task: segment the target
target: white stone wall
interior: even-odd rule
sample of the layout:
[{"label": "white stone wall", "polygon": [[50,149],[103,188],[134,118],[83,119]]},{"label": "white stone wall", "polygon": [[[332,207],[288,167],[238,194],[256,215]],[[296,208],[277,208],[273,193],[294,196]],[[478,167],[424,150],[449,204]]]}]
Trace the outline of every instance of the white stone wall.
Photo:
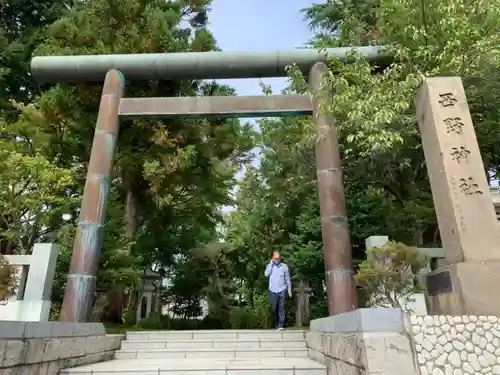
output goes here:
[{"label": "white stone wall", "polygon": [[411,318],[413,338],[418,362],[422,375],[463,375],[490,374],[500,375],[500,321],[498,317],[492,316],[413,316]]}]

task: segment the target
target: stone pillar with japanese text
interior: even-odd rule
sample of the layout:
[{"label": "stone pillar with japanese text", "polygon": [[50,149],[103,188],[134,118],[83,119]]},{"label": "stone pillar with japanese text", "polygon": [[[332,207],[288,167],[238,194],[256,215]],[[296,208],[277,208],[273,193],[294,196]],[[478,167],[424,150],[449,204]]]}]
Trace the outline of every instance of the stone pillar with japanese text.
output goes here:
[{"label": "stone pillar with japanese text", "polygon": [[416,102],[416,109],[428,173],[443,246],[447,264],[426,275],[426,292],[429,314],[461,315],[465,314],[484,315],[500,315],[500,298],[498,298],[500,285],[500,232],[487,180],[462,82],[459,77],[437,77],[425,79],[417,95]]}]

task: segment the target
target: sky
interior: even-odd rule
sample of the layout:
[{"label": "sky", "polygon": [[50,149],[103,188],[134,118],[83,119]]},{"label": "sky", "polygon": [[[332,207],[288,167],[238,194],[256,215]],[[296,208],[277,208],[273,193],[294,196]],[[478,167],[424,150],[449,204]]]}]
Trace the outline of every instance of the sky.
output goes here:
[{"label": "sky", "polygon": [[[212,9],[209,15],[209,23],[208,28],[212,33],[217,41],[218,47],[225,51],[257,51],[288,50],[304,46],[311,39],[311,34],[307,24],[300,10],[309,7],[317,1],[306,0],[213,0]],[[235,88],[238,95],[262,95],[262,90],[259,85],[260,81],[271,86],[273,93],[278,94],[286,85],[286,78],[266,78],[261,80],[257,79],[233,79],[219,80],[218,82],[229,85]],[[256,149],[253,164],[255,165],[259,163],[258,151]],[[235,177],[241,179],[245,170],[241,170]],[[234,207],[223,207],[223,212],[231,211]]]},{"label": "sky", "polygon": [[[219,47],[226,51],[252,51],[287,50],[303,46],[311,39],[311,34],[300,10],[308,7],[319,1],[306,0],[214,0],[212,4],[212,10],[209,14],[209,23],[208,27],[214,36]],[[258,84],[260,79],[219,80],[220,82],[234,87],[239,95],[258,95],[263,94]],[[263,79],[264,83],[271,85],[274,93],[278,93],[286,85],[286,79],[282,78]]]}]

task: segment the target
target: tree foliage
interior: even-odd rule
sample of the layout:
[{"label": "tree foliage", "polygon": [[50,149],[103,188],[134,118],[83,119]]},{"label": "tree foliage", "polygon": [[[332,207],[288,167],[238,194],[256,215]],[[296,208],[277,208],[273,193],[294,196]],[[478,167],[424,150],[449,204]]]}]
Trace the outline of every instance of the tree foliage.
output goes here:
[{"label": "tree foliage", "polygon": [[[98,286],[114,292],[109,297],[117,307],[114,319],[121,321],[119,306],[123,306],[123,295],[139,287],[139,272],[154,263],[167,267],[174,264],[175,255],[184,253],[214,240],[216,226],[221,220],[220,205],[231,204],[229,193],[237,169],[247,158],[246,153],[252,146],[253,129],[234,120],[197,120],[123,121],[121,126],[101,259]],[[2,132],[6,147],[1,179],[5,194],[2,198],[3,215],[9,215],[2,236],[11,243],[10,248],[12,252],[27,251],[33,242],[45,238],[42,234],[50,230],[61,248],[53,297],[55,303],[60,302],[68,269],[80,202],[98,108],[101,88],[99,83],[48,85],[31,104],[18,110],[21,116],[16,122],[6,117]],[[216,49],[215,41],[198,16],[209,8],[211,1],[155,1],[100,0],[69,5],[67,11],[36,29],[43,36],[36,45],[36,55],[57,55],[205,51]],[[211,82],[185,81],[128,82],[126,92],[129,97],[165,96],[234,95],[234,89]],[[37,195],[20,193],[18,187],[27,183],[26,192],[36,191]],[[196,18],[195,27],[185,26],[182,21]],[[71,217],[67,223],[61,219],[63,212]],[[11,79],[14,72],[6,71]],[[37,235],[27,238],[32,231]],[[17,196],[9,195],[15,189]]]},{"label": "tree foliage", "polygon": [[[314,125],[309,117],[261,119],[258,134],[252,125],[224,119],[129,120],[121,122],[98,278],[98,289],[108,291],[100,319],[120,322],[133,313],[141,294],[140,273],[153,266],[170,278],[164,294],[182,316],[197,315],[202,298],[209,299],[210,320],[220,327],[267,326],[265,266],[272,251],[280,251],[295,280],[303,279],[312,287],[312,318],[326,314],[322,236],[316,185]],[[303,11],[311,27],[313,48],[382,44],[395,58],[391,66],[375,69],[355,51],[349,55],[346,64],[331,58],[329,64],[332,71],[323,84],[335,94],[322,110],[334,117],[339,131],[346,201],[354,258],[362,276],[369,272],[364,243],[367,236],[381,234],[412,247],[441,245],[414,108],[415,93],[425,76],[458,75],[464,80],[485,167],[491,176],[497,177],[500,142],[497,75],[499,63],[498,23],[500,2],[468,1],[365,0],[345,1],[325,0]],[[104,0],[77,2],[54,0],[28,3],[20,0],[0,5],[0,91],[0,253],[27,253],[36,241],[56,241],[61,247],[53,295],[55,308],[61,302],[72,249],[102,85],[96,83],[62,84],[37,87],[27,72],[30,54],[43,55],[217,51],[217,43],[207,29],[211,0],[160,1]],[[232,88],[213,82],[186,79],[126,83],[127,97],[236,95]],[[305,79],[290,66],[290,86],[284,92],[308,94]],[[236,183],[234,175],[243,166],[246,174]],[[221,206],[234,206],[230,213],[222,213]],[[258,165],[251,160],[254,153],[259,155]]]},{"label": "tree foliage", "polygon": [[[384,234],[395,240],[414,246],[440,246],[440,240],[413,103],[416,92],[424,77],[440,75],[457,75],[463,77],[485,166],[490,175],[495,175],[498,168],[497,150],[500,132],[494,122],[500,117],[493,103],[497,102],[498,85],[495,79],[498,63],[498,15],[500,3],[459,1],[454,3],[385,0],[367,1],[331,1],[327,0],[304,11],[314,34],[312,45],[316,48],[368,45],[384,45],[387,53],[395,55],[394,63],[384,69],[374,69],[367,60],[355,52],[349,54],[347,64],[331,58],[329,64],[332,72],[323,83],[334,94],[322,110],[335,118],[339,130],[345,193],[354,256],[357,264],[365,257],[364,239],[371,235]],[[236,211],[229,218],[228,240],[245,250],[245,259],[248,263],[254,258],[263,258],[273,250],[281,250],[285,260],[293,265],[294,275],[311,283],[314,298],[324,299],[322,243],[314,166],[314,127],[309,119],[296,118],[260,121],[260,166],[251,170],[241,182]],[[292,90],[301,93],[307,90],[307,81],[291,66]]]},{"label": "tree foliage", "polygon": [[6,304],[9,297],[13,295],[17,286],[18,281],[18,277],[16,267],[12,266],[8,261],[5,256],[0,254],[0,306]]}]

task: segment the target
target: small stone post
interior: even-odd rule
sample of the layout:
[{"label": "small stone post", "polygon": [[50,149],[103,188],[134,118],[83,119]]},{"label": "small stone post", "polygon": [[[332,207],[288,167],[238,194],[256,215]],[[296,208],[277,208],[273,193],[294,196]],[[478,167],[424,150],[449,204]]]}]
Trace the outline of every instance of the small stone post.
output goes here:
[{"label": "small stone post", "polygon": [[309,302],[310,294],[312,289],[306,285],[308,284],[301,279],[298,286],[294,290],[296,298],[296,326],[300,327],[309,324]]}]

